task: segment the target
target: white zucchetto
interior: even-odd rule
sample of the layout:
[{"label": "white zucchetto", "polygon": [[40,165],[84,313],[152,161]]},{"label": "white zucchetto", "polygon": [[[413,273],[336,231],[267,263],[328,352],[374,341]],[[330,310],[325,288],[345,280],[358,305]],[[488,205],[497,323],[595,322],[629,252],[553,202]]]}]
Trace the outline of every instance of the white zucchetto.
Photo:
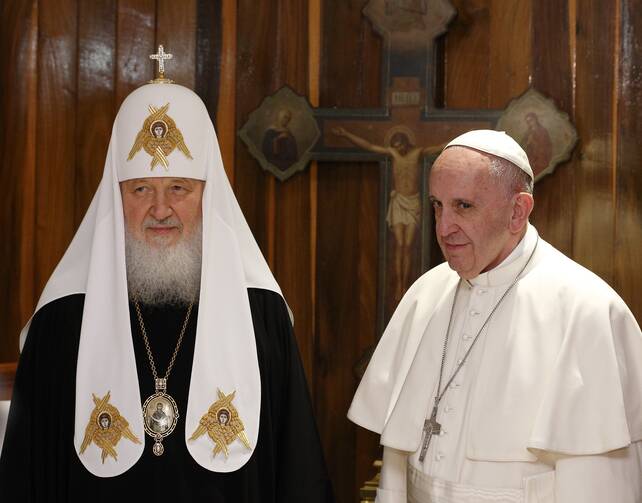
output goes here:
[{"label": "white zucchetto", "polygon": [[512,163],[528,175],[534,181],[534,176],[527,155],[520,145],[510,136],[503,131],[487,130],[474,130],[465,133],[457,137],[447,144],[444,150],[453,146],[459,146],[468,147],[507,160]]}]

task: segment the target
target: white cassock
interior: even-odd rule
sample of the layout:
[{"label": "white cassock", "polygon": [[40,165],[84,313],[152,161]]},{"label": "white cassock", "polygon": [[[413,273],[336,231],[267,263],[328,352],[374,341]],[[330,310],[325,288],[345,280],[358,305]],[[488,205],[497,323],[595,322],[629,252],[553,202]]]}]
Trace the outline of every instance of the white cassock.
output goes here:
[{"label": "white cassock", "polygon": [[[619,296],[603,280],[569,259],[539,237],[530,224],[526,236],[501,265],[466,282],[445,263],[424,274],[409,290],[394,313],[358,389],[348,415],[355,423],[381,434],[385,460],[376,502],[457,503],[490,502],[519,503],[638,503],[642,501],[642,336],[634,317]],[[490,313],[527,261],[537,242],[537,247],[519,282],[509,293],[481,333],[470,354],[440,403],[437,420],[442,426],[442,434],[433,437],[424,462],[419,461],[424,421],[430,414],[435,398],[444,341],[455,294],[459,287],[442,380],[446,383]]]}]

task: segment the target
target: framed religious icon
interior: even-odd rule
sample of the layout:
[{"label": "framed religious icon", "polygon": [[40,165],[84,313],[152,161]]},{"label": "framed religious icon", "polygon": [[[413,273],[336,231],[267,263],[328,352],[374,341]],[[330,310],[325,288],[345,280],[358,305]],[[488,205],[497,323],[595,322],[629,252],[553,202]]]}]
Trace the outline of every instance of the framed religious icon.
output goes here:
[{"label": "framed religious icon", "polygon": [[525,151],[529,159],[536,181],[555,170],[556,166],[569,158],[578,138],[577,133],[567,114],[557,109],[553,101],[531,87],[521,96],[511,101],[509,105],[498,121],[496,129],[505,131],[516,140]]},{"label": "framed religious icon", "polygon": [[238,134],[249,149],[251,154],[256,158],[264,169],[270,172],[280,180],[284,181],[298,171],[304,170],[311,158],[311,151],[320,136],[320,132],[312,110],[305,98],[296,94],[289,87],[284,86],[273,95],[265,98],[258,109],[251,113],[247,121]]}]

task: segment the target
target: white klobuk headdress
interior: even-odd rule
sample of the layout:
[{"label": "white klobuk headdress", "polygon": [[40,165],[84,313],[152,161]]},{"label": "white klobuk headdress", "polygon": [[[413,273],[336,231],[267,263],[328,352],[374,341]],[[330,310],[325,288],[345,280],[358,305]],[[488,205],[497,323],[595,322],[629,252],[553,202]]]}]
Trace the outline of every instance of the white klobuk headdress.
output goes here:
[{"label": "white klobuk headdress", "polygon": [[[130,469],[143,454],[145,434],[130,322],[125,257],[124,220],[119,182],[129,179],[149,177],[177,177],[204,180],[202,267],[197,331],[185,422],[186,445],[191,455],[204,468],[217,472],[230,472],[238,469],[248,461],[257,443],[261,400],[261,386],[254,333],[247,289],[253,287],[281,292],[250,231],[226,177],[214,128],[203,102],[188,88],[168,83],[151,83],[137,89],[125,99],[115,120],[102,179],[89,208],[72,242],[46,285],[36,309],[67,295],[85,293],[77,369],[74,443],[80,459],[89,472],[102,477],[116,476]],[[227,456],[212,456],[212,444],[205,434],[197,441],[186,441],[199,426],[199,420],[217,398],[217,388],[229,396],[235,390],[233,405],[242,419],[249,448],[241,442],[231,442]],[[101,448],[83,446],[87,427],[101,402],[107,408],[104,397],[108,397],[110,411],[129,422],[117,446],[117,462],[113,457],[101,458]]]}]

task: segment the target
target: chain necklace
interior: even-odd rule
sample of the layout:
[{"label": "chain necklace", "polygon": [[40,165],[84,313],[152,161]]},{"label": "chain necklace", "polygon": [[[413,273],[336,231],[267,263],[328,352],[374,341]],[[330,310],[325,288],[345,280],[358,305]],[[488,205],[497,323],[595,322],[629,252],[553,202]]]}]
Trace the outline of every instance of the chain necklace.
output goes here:
[{"label": "chain necklace", "polygon": [[434,406],[432,410],[430,418],[425,420],[423,429],[424,433],[424,438],[418,461],[423,462],[427,453],[432,436],[441,434],[441,424],[436,421],[438,410],[438,406],[455,378],[468,358],[480,335],[500,305],[507,295],[518,282],[522,274],[531,261],[537,248],[539,241],[539,236],[537,236],[537,240],[533,249],[528,259],[524,265],[520,270],[513,281],[497,302],[473,339],[473,341],[461,360],[458,363],[455,369],[442,390],[441,387],[449,338],[455,307],[461,284],[461,277],[457,285],[451,310],[444,343],[443,348],[438,382],[437,393],[434,399]]},{"label": "chain necklace", "polygon": [[182,342],[191,314],[193,302],[189,304],[179,337],[164,377],[159,378],[157,372],[149,341],[145,328],[141,311],[138,302],[134,303],[148,358],[155,384],[155,393],[147,398],[143,405],[144,426],[146,433],[152,437],[155,441],[152,451],[156,456],[161,456],[165,450],[161,441],[173,431],[177,423],[179,415],[177,405],[174,399],[166,392],[168,379],[181,346]]}]

